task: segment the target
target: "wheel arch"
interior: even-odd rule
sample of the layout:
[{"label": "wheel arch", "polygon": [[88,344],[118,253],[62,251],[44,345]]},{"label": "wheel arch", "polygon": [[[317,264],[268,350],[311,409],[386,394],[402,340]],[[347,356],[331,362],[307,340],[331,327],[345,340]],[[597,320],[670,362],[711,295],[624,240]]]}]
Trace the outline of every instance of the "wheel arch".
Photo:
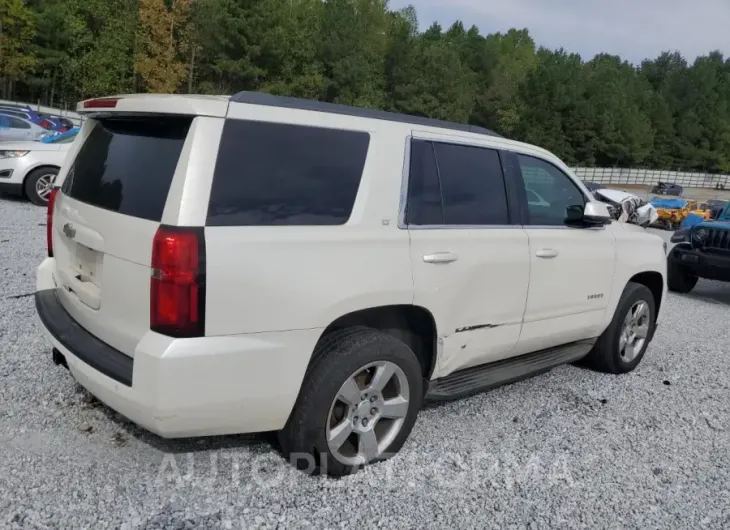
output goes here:
[{"label": "wheel arch", "polygon": [[628,281],[646,286],[651,292],[653,296],[655,305],[655,318],[658,317],[662,301],[664,289],[664,278],[661,273],[654,271],[646,271],[635,274]]},{"label": "wheel arch", "polygon": [[[363,326],[375,329],[395,337],[407,344],[415,353],[421,365],[423,377],[429,380],[435,368],[437,360],[437,329],[435,320],[431,312],[426,308],[411,304],[394,304],[359,309],[351,311],[336,318],[327,326],[320,337],[319,341],[334,331],[350,327]],[[316,360],[314,354],[309,363],[310,367]]]},{"label": "wheel arch", "polygon": [[53,164],[41,164],[36,166],[29,168],[23,178],[22,183],[22,193],[23,197],[27,199],[26,186],[27,181],[30,176],[39,170],[46,169],[53,169],[60,173],[61,167]]}]

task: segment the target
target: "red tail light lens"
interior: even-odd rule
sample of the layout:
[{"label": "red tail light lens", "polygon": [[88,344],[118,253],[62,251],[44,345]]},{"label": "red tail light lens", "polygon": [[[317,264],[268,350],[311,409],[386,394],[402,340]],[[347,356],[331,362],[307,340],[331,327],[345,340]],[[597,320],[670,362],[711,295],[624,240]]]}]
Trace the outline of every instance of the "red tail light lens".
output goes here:
[{"label": "red tail light lens", "polygon": [[175,337],[196,337],[204,335],[205,284],[205,250],[203,228],[185,228],[162,226],[156,232],[153,242],[151,266],[152,272],[150,291],[150,329],[159,333]]},{"label": "red tail light lens", "polygon": [[84,108],[115,108],[117,104],[118,98],[103,98],[99,99],[86,100],[83,104]]},{"label": "red tail light lens", "polygon": [[51,129],[53,128],[53,124],[50,122],[46,120],[43,120],[40,122],[40,126],[45,129]]},{"label": "red tail light lens", "polygon": [[55,204],[56,197],[59,190],[59,188],[53,187],[49,195],[47,209],[47,220],[46,224],[47,230],[47,249],[48,257],[53,257],[53,245],[52,241],[53,227],[53,215]]}]

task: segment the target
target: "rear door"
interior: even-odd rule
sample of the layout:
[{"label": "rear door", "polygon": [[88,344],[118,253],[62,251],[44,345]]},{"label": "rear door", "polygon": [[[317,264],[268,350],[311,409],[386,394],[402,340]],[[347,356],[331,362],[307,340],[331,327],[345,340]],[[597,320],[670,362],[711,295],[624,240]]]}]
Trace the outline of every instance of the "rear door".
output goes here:
[{"label": "rear door", "polygon": [[444,376],[456,370],[509,357],[519,337],[529,282],[529,265],[528,240],[508,202],[509,188],[504,179],[499,151],[476,145],[451,143],[423,138],[411,140],[409,186],[405,217],[411,240],[411,258],[414,286],[414,304],[428,308],[434,315],[443,349],[440,355],[437,376]]},{"label": "rear door", "polygon": [[193,119],[186,116],[121,116],[90,120],[83,132],[85,138],[66,175],[55,203],[53,226],[53,251],[57,266],[56,276],[60,300],[69,313],[79,324],[111,346],[131,356],[139,340],[149,329],[149,298],[151,253],[153,237],[162,219],[168,195]]}]

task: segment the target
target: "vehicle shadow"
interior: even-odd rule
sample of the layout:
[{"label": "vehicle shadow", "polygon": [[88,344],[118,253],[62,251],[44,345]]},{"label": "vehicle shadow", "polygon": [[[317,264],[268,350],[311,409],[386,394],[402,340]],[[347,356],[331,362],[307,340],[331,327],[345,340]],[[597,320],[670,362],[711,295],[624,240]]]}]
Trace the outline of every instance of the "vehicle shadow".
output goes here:
[{"label": "vehicle shadow", "polygon": [[83,396],[82,401],[84,408],[95,409],[101,413],[115,426],[121,431],[114,441],[119,444],[124,444],[128,438],[132,438],[163,453],[176,454],[191,453],[248,448],[258,453],[268,451],[275,453],[280,453],[275,433],[265,433],[211,436],[168,439],[159,436],[135,424],[100,401],[79,385],[76,390]]},{"label": "vehicle shadow", "polygon": [[726,283],[708,280],[704,280],[700,279],[695,288],[688,294],[680,295],[685,297],[717,304],[722,304],[730,306],[730,283]]},{"label": "vehicle shadow", "polygon": [[18,203],[27,203],[28,201],[24,198],[13,194],[0,192],[0,200]]}]

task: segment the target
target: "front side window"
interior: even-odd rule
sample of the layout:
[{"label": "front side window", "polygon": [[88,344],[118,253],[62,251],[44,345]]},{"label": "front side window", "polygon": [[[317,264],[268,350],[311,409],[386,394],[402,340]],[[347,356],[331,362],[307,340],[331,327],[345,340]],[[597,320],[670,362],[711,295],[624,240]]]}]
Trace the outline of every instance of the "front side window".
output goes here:
[{"label": "front side window", "polygon": [[529,218],[525,224],[544,226],[561,226],[565,225],[566,209],[570,206],[585,205],[586,199],[582,192],[574,182],[562,171],[546,161],[533,157],[521,154],[517,156],[524,184]]},{"label": "front side window", "polygon": [[417,225],[454,225],[473,226],[509,224],[507,197],[499,154],[496,150],[479,147],[418,140],[413,140],[411,148],[411,161],[409,179],[409,194],[406,212],[406,223]]}]

